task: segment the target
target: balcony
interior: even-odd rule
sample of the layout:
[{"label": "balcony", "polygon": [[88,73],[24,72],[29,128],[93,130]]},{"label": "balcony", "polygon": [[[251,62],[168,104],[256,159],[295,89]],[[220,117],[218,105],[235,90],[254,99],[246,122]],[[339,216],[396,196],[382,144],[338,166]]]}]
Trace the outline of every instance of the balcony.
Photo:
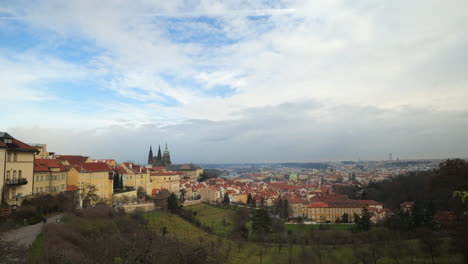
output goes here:
[{"label": "balcony", "polygon": [[6,185],[24,185],[28,183],[28,180],[24,178],[16,178],[12,179],[6,179],[5,182]]}]

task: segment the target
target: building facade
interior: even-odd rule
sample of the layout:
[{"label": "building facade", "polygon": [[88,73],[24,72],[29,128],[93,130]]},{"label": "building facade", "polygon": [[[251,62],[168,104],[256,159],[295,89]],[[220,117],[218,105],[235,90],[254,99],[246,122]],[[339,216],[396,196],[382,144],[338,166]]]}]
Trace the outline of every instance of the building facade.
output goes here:
[{"label": "building facade", "polygon": [[3,158],[3,162],[0,163],[0,170],[2,170],[1,193],[1,203],[11,205],[20,205],[24,197],[32,194],[35,154],[38,152],[37,149],[12,137],[12,136],[5,132],[0,132],[0,149],[3,149],[0,153],[0,158]]},{"label": "building facade", "polygon": [[180,177],[184,179],[197,180],[203,172],[204,171],[201,167],[194,164],[176,164],[169,166],[168,170],[173,171],[180,173]]},{"label": "building facade", "polygon": [[341,221],[342,216],[346,213],[350,222],[354,221],[354,213],[361,217],[363,208],[374,209],[382,209],[382,205],[376,201],[368,200],[345,200],[341,201],[315,202],[308,204],[305,217],[319,223],[334,222],[339,218]]},{"label": "building facade", "polygon": [[67,174],[67,186],[76,186],[80,191],[83,194],[90,185],[96,187],[96,194],[106,202],[110,203],[112,202],[113,188],[113,184],[114,172],[110,166],[104,163],[86,163],[82,166],[76,166],[70,169]]},{"label": "building facade", "polygon": [[180,193],[180,174],[176,172],[152,172],[150,175],[150,181],[152,190],[157,189],[166,189],[171,193],[175,193],[178,197]]},{"label": "building facade", "polygon": [[67,179],[67,169],[59,160],[55,159],[40,159],[36,158],[34,162],[34,173],[33,190],[33,194],[55,194],[61,192],[66,191]]}]

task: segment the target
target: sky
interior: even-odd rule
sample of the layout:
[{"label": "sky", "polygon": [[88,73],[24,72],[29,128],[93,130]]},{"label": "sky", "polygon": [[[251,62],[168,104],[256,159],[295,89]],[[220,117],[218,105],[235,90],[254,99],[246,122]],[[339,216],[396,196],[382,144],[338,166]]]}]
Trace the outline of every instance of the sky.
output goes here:
[{"label": "sky", "polygon": [[112,158],[122,161],[145,162],[149,148],[168,143],[173,162],[218,163],[362,160],[384,160],[391,153],[399,159],[468,157],[468,2],[464,0],[387,1],[371,0],[340,1],[330,0],[253,1],[175,0],[168,1],[134,0],[68,0],[12,1],[0,0],[0,96],[1,100],[0,129],[25,142],[47,144],[50,152],[89,155],[95,158]]}]

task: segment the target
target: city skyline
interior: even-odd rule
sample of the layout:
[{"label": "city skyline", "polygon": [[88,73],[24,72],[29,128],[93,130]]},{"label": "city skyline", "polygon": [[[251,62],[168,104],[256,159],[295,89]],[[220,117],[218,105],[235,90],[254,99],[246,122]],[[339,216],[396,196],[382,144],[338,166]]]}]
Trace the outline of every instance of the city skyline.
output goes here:
[{"label": "city skyline", "polygon": [[122,161],[133,160],[144,163],[149,145],[168,141],[174,162],[221,163],[350,160],[384,160],[391,153],[400,159],[468,157],[468,143],[463,140],[468,132],[467,45],[468,4],[464,1],[411,3],[394,1],[388,3],[329,1],[271,1],[254,3],[233,1],[161,2],[66,1],[47,0],[40,3],[28,1],[0,2],[0,87],[3,108],[0,131],[9,132],[22,141],[48,144],[50,150],[63,154],[81,154],[99,158],[114,158]]}]

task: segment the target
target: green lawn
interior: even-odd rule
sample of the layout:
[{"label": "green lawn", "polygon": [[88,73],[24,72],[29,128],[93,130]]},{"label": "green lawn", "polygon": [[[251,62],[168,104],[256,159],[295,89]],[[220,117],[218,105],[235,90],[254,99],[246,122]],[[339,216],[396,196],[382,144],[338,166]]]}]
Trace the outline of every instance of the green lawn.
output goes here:
[{"label": "green lawn", "polygon": [[[263,246],[261,244],[249,241],[237,242],[230,240],[228,236],[223,236],[222,241],[219,247],[223,250],[230,250],[229,264],[255,264],[260,263],[260,257],[263,264],[270,263],[288,263],[289,253],[288,245],[284,244],[280,246],[278,244],[268,243]],[[321,255],[321,264],[334,263],[347,263],[351,264],[356,262],[354,255],[357,249],[362,254],[366,254],[370,257],[370,245],[359,245],[358,249],[354,248],[350,245],[330,246],[318,246],[312,242],[308,246],[299,245],[292,245],[292,263],[318,263]],[[197,212],[197,218],[203,224],[212,227],[216,234],[228,234],[229,226],[225,227],[222,221],[223,218],[228,218],[233,213],[233,209],[227,209],[211,206],[207,204],[198,204],[184,208]],[[199,236],[203,236],[219,243],[220,239],[213,235],[208,234],[178,216],[160,212],[156,213],[152,213],[152,217],[161,218],[158,221],[166,224],[169,230],[173,230],[173,232],[184,234],[193,234]],[[403,248],[415,248],[415,252],[413,258],[413,263],[430,263],[430,259],[419,247],[418,241],[412,240],[403,242]],[[463,263],[462,256],[450,254],[448,249],[449,241],[444,241],[444,245],[441,256],[436,258],[436,263]],[[319,229],[319,225],[289,224],[286,229],[296,232],[305,232],[311,229]],[[328,228],[335,230],[349,230],[354,225],[338,224],[329,224]],[[381,257],[378,261],[379,264],[386,264],[395,263],[395,260],[388,257]],[[401,258],[399,255],[399,263],[411,263],[410,258]],[[382,245],[381,252],[386,252],[386,246]],[[162,225],[154,226],[159,229]],[[152,223],[157,220],[151,220]]]},{"label": "green lawn", "polygon": [[334,224],[286,224],[286,230],[290,230],[294,233],[298,233],[307,232],[311,230],[318,230],[322,228],[326,230],[348,230],[352,229],[354,225],[352,224],[336,224],[332,223]]},{"label": "green lawn", "polygon": [[213,231],[215,233],[222,236],[226,236],[230,233],[232,224],[231,221],[232,221],[231,217],[235,212],[231,209],[220,208],[203,203],[194,205],[184,207],[184,209],[189,210],[196,212],[196,217],[201,223],[203,225],[210,227]]},{"label": "green lawn", "polygon": [[162,231],[163,227],[166,227],[168,235],[174,233],[185,238],[190,238],[202,236],[207,236],[207,233],[191,224],[180,217],[172,214],[160,211],[155,211],[146,214],[146,216],[149,221],[150,226],[155,230]]},{"label": "green lawn", "polygon": [[38,264],[47,263],[47,251],[46,247],[47,243],[44,233],[40,233],[32,244],[30,254],[29,263],[34,264]]},{"label": "green lawn", "polygon": [[[310,241],[308,245],[292,245],[290,252],[288,244],[280,244],[268,243],[262,244],[249,241],[242,241],[238,242],[230,240],[228,236],[221,236],[211,235],[178,216],[162,211],[144,213],[146,218],[153,229],[159,232],[166,226],[169,236],[178,236],[194,243],[211,243],[224,252],[229,252],[228,264],[254,264],[261,263],[266,264],[287,263],[291,254],[292,263],[320,263],[324,264],[339,263],[347,264],[360,263],[355,256],[361,254],[366,256],[366,262],[372,263],[370,251],[371,247],[376,245],[360,244],[355,246],[349,245],[327,246],[321,246],[314,241]],[[197,212],[197,218],[204,224],[217,228],[215,233],[229,230],[223,225],[222,218],[227,217],[234,212],[233,210],[214,207],[206,204],[198,204],[186,208]],[[431,263],[428,255],[421,250],[419,242],[415,240],[408,240],[403,242],[398,249],[398,263],[410,263],[410,257],[402,258],[400,251],[408,255],[408,250],[412,250],[413,259],[412,263]],[[106,229],[106,232],[112,232],[113,227],[111,218],[105,221],[92,220],[92,224],[81,223],[82,219],[76,217],[72,224],[82,232],[90,232],[90,230],[99,230]],[[40,235],[33,244],[31,253],[36,263],[46,263],[40,261],[46,259],[46,249],[47,241],[44,236]],[[445,240],[440,255],[436,259],[436,263],[451,263],[456,264],[463,263],[461,256],[451,253],[448,247],[450,240]],[[379,243],[378,248],[382,257],[376,262],[380,264],[397,263],[389,257],[389,245]],[[319,225],[287,225],[288,229],[294,228],[293,232],[304,232]],[[341,225],[332,224],[333,228],[340,229]]]}]

